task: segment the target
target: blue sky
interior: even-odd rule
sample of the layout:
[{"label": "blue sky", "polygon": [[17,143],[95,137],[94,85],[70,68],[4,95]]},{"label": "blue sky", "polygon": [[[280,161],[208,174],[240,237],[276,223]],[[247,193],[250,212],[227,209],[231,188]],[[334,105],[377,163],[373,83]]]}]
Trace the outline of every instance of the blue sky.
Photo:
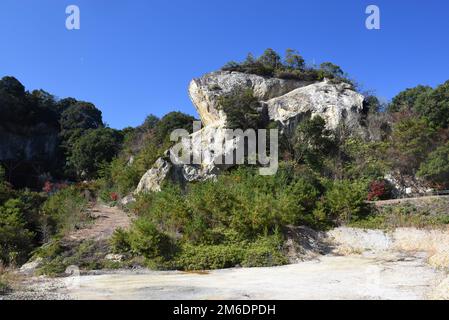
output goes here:
[{"label": "blue sky", "polygon": [[[421,84],[436,85],[449,80],[449,0],[344,0],[282,0],[272,1],[250,0],[189,0],[157,0],[0,0],[0,76],[11,75],[19,79],[29,90],[41,88],[62,98],[69,96],[93,102],[102,110],[105,121],[114,128],[139,125],[150,112],[159,116],[175,110],[196,114],[187,94],[188,83],[193,78],[217,69],[229,60],[242,60],[249,51],[259,55],[268,46],[282,53],[287,48],[296,48],[310,62],[331,61],[339,65],[366,89],[373,90],[382,98],[389,99],[405,88]],[[65,28],[65,7],[71,4],[77,4],[81,11],[81,30],[69,31]],[[370,4],[379,5],[381,12],[381,30],[370,31],[365,28],[365,8]]]}]

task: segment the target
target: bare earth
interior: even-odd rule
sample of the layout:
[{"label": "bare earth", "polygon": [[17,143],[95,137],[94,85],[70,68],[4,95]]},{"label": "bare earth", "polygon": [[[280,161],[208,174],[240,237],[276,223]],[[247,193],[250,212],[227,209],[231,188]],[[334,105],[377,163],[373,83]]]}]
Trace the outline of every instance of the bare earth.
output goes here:
[{"label": "bare earth", "polygon": [[216,270],[206,274],[174,272],[148,272],[139,273],[127,271],[102,275],[82,276],[79,281],[69,280],[69,289],[63,282],[58,292],[72,299],[199,299],[209,300],[220,299],[381,299],[427,299],[441,280],[443,275],[426,266],[424,255],[406,256],[397,254],[380,257],[356,256],[326,256],[318,260],[280,267],[244,269]]},{"label": "bare earth", "polygon": [[449,299],[449,278],[444,270],[431,267],[447,267],[449,235],[448,230],[433,230],[399,229],[389,234],[378,230],[366,230],[346,228],[339,228],[328,232],[327,237],[335,246],[332,254],[319,256],[314,260],[286,266],[271,268],[240,268],[197,273],[175,272],[157,272],[146,270],[99,271],[89,275],[59,279],[37,278],[31,279],[28,288],[33,295],[24,298],[55,299],[153,299],[157,300],[182,299],[190,300],[197,299],[209,300],[220,299],[315,299],[322,300],[345,299],[395,299],[406,300],[429,299]]},{"label": "bare earth", "polygon": [[78,230],[72,233],[68,237],[68,239],[77,241],[86,240],[105,240],[111,237],[114,231],[118,228],[126,229],[130,226],[131,220],[127,214],[121,210],[115,207],[110,207],[105,205],[97,204],[91,210],[91,215],[95,220],[92,226],[87,228]]}]

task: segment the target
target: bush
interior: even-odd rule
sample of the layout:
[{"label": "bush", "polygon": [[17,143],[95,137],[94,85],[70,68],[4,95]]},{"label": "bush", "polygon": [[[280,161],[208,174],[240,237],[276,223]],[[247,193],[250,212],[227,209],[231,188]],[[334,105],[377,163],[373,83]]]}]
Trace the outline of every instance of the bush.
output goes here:
[{"label": "bush", "polygon": [[69,232],[81,224],[87,222],[89,218],[86,214],[86,210],[88,201],[85,197],[76,187],[72,186],[58,192],[51,196],[42,206],[42,211],[52,230],[52,234],[62,233],[67,233]]},{"label": "bush", "polygon": [[226,127],[230,129],[240,129],[244,131],[251,129],[265,128],[268,123],[268,117],[266,117],[259,111],[260,105],[258,100],[251,89],[249,89],[242,92],[233,92],[220,98],[219,103],[220,109],[224,111],[226,115]]},{"label": "bush", "polygon": [[270,267],[288,264],[288,260],[283,252],[283,238],[279,235],[275,235],[270,237],[262,237],[257,240],[253,243],[251,243],[245,251],[243,260],[241,264],[245,267]]},{"label": "bush", "polygon": [[173,263],[176,269],[185,270],[196,270],[219,269],[235,267],[243,260],[244,250],[241,246],[235,244],[233,245],[228,244],[224,245],[195,245],[187,244],[182,247],[180,255],[176,257]]},{"label": "bush", "polygon": [[5,202],[0,208],[0,264],[10,265],[11,264],[19,265],[27,260],[28,255],[31,251],[33,247],[33,242],[35,234],[26,228],[26,222],[22,214],[22,208],[23,204],[17,199],[12,199]]},{"label": "bush", "polygon": [[208,181],[190,184],[183,190],[176,186],[165,185],[160,192],[139,195],[133,208],[139,217],[129,231],[117,230],[110,242],[115,252],[130,253],[135,256],[144,256],[150,266],[188,269],[227,268],[238,264],[248,266],[271,266],[285,263],[286,259],[282,250],[282,238],[277,231],[290,224],[305,224],[318,227],[325,227],[329,222],[326,213],[322,216],[315,210],[317,198],[322,195],[323,187],[308,171],[297,170],[294,165],[282,165],[277,175],[268,177],[258,175],[255,169],[241,168],[218,177],[216,181]]},{"label": "bush", "polygon": [[337,83],[341,82],[345,82],[353,85],[352,81],[350,81],[340,67],[329,62],[323,63],[319,69],[313,68],[306,68],[304,58],[295,50],[287,49],[284,60],[271,48],[265,50],[263,54],[256,59],[252,54],[248,55],[245,61],[241,63],[232,61],[223,66],[221,70],[228,71],[233,71],[257,75],[265,77],[276,77],[284,79],[291,79],[303,81],[322,81],[325,77],[331,79]]},{"label": "bush", "polygon": [[417,173],[417,176],[422,178],[431,184],[440,188],[447,188],[449,185],[449,143],[441,147],[440,147],[433,152],[429,154],[428,158],[422,163]]},{"label": "bush", "polygon": [[[166,235],[158,230],[154,224],[147,220],[140,218],[135,221],[131,230],[123,240],[127,242],[132,253],[137,255],[141,255],[147,258],[154,258],[160,256],[165,256],[170,254],[172,250],[172,244],[170,238]],[[114,248],[118,250],[118,247]]]},{"label": "bush", "polygon": [[388,181],[384,180],[375,180],[370,183],[368,196],[367,200],[370,201],[385,200],[390,198],[391,194],[391,187]]},{"label": "bush", "polygon": [[354,219],[361,217],[365,212],[366,208],[367,190],[367,183],[363,181],[352,181],[345,180],[341,181],[334,181],[325,195],[325,202],[331,216],[344,223],[347,223]]}]

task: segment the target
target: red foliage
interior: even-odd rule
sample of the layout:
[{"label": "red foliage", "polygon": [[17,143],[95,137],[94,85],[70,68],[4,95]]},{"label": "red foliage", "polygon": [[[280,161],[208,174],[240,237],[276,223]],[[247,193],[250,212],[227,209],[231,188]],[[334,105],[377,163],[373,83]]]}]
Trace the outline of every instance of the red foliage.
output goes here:
[{"label": "red foliage", "polygon": [[388,185],[387,185],[386,181],[381,181],[377,180],[372,182],[371,181],[370,188],[368,195],[368,201],[382,200],[388,197],[389,193]]},{"label": "red foliage", "polygon": [[45,181],[44,185],[42,190],[47,193],[50,194],[57,192],[64,189],[68,187],[68,184],[66,183],[53,183],[49,181]]},{"label": "red foliage", "polygon": [[47,193],[51,193],[53,190],[53,183],[49,182],[51,181],[46,181],[43,188],[43,191]]},{"label": "red foliage", "polygon": [[111,201],[117,201],[118,199],[118,194],[114,192],[111,192],[110,197]]}]

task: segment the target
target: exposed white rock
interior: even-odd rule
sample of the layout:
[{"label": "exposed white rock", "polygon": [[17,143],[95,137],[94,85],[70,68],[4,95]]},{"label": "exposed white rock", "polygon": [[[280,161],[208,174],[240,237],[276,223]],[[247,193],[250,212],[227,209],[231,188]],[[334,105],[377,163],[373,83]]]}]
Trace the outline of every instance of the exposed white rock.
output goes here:
[{"label": "exposed white rock", "polygon": [[364,97],[353,90],[350,85],[345,83],[335,84],[325,81],[298,88],[280,97],[274,98],[269,100],[264,103],[268,109],[270,119],[281,123],[285,126],[289,125],[292,120],[297,123],[297,118],[307,114],[313,117],[318,115],[325,119],[328,129],[335,129],[343,122],[347,124],[351,129],[359,131],[360,125],[360,117],[363,107]]},{"label": "exposed white rock", "polygon": [[189,93],[205,127],[191,136],[194,146],[201,146],[203,150],[209,148],[215,151],[204,157],[200,163],[189,165],[172,163],[169,159],[170,153],[174,154],[173,149],[169,150],[163,158],[158,159],[154,166],[143,176],[135,192],[139,193],[143,191],[160,191],[161,183],[168,178],[182,183],[215,178],[220,171],[228,169],[229,165],[220,164],[216,161],[233,152],[235,147],[236,139],[227,142],[221,150],[216,147],[224,142],[224,129],[226,122],[226,114],[218,108],[220,98],[230,93],[249,89],[253,90],[255,96],[267,109],[271,120],[278,121],[286,129],[293,130],[302,118],[319,115],[325,119],[329,129],[336,129],[343,121],[352,132],[361,132],[360,118],[363,107],[364,97],[353,90],[349,84],[337,84],[326,81],[315,83],[293,80],[286,80],[275,78],[265,78],[260,76],[236,72],[220,71],[207,74],[201,78],[192,80],[189,87]]},{"label": "exposed white rock", "polygon": [[200,78],[192,80],[189,87],[189,95],[199,114],[204,125],[206,126],[217,123],[224,123],[226,116],[219,110],[218,106],[219,98],[234,91],[242,91],[246,89],[252,89],[256,98],[263,101],[281,96],[293,90],[310,84],[310,82],[299,81],[295,80],[286,80],[275,78],[266,78],[257,75],[226,71],[220,71],[207,74]]},{"label": "exposed white rock", "polygon": [[159,158],[151,169],[147,171],[141,179],[135,192],[136,193],[140,193],[143,191],[160,191],[161,184],[167,176],[172,166],[170,162],[163,158]]},{"label": "exposed white rock", "polygon": [[42,265],[43,261],[43,259],[39,257],[25,264],[19,269],[20,273],[28,275],[33,275],[36,270]]}]

